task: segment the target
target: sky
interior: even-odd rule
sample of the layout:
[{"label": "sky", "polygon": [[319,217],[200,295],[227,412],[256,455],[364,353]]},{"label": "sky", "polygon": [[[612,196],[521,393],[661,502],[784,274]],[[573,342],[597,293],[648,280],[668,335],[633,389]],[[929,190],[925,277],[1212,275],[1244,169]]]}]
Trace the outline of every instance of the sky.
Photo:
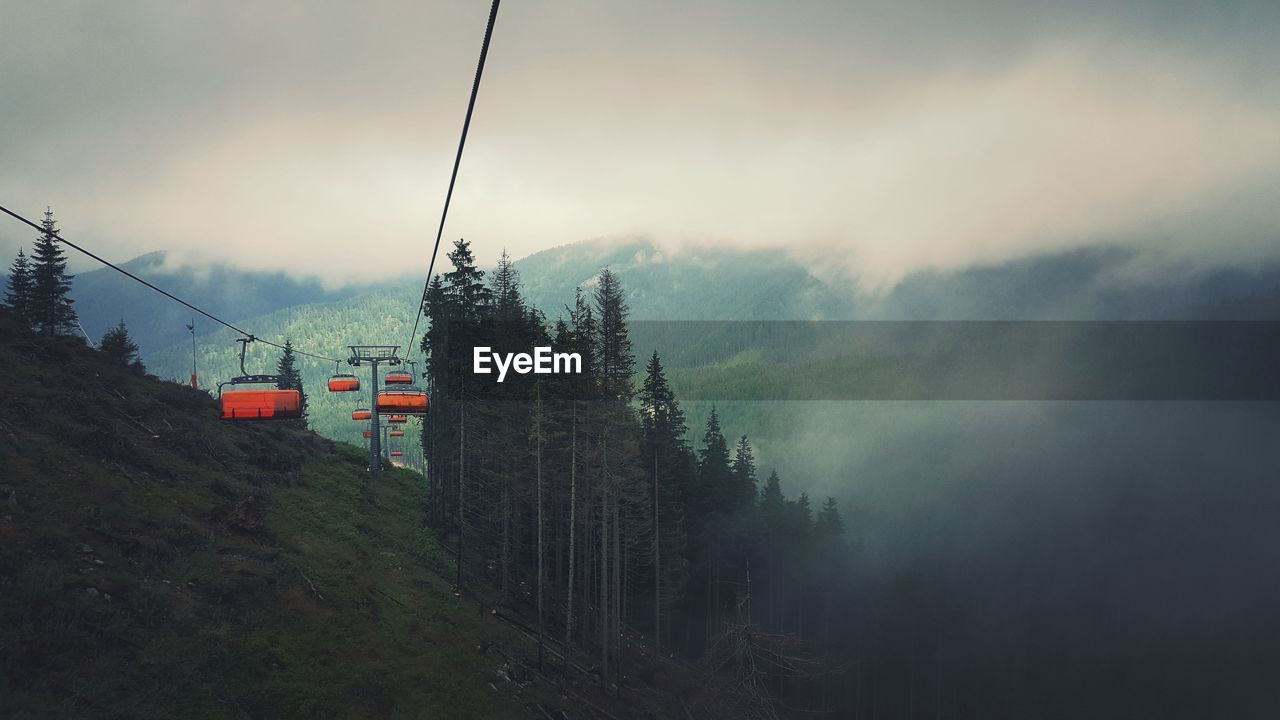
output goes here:
[{"label": "sky", "polygon": [[[695,246],[778,248],[824,272],[849,275],[866,287],[888,287],[913,270],[954,269],[1093,245],[1131,245],[1162,262],[1247,266],[1277,253],[1280,178],[1280,4],[1270,0],[1085,2],[1030,0],[843,2],[507,0],[501,8],[445,235],[470,239],[485,262],[506,248],[516,257],[583,239],[641,235],[674,252]],[[425,273],[489,8],[487,2],[32,2],[0,0],[0,204],[34,217],[51,204],[66,235],[117,261],[162,248],[183,261],[286,270],[337,284]],[[0,249],[9,254],[33,234],[7,218],[0,226]]]}]

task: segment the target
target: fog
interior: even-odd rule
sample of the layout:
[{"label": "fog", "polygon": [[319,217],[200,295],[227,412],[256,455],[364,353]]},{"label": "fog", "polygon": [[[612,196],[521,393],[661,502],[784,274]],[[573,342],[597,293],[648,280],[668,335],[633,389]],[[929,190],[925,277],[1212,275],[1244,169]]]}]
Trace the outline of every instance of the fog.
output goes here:
[{"label": "fog", "polygon": [[[901,695],[876,700],[882,711],[911,702],[933,716],[934,682],[942,683],[947,717],[1128,717],[1271,717],[1280,705],[1268,674],[1275,666],[1280,629],[1273,617],[1280,584],[1272,570],[1280,560],[1280,534],[1273,521],[1280,506],[1280,451],[1274,442],[1280,419],[1275,403],[1153,402],[1035,402],[772,402],[762,422],[779,435],[755,446],[763,476],[777,466],[788,497],[806,490],[817,507],[825,495],[837,497],[857,548],[848,585],[855,606],[841,608],[840,621],[851,626],[839,641],[849,657],[877,663],[876,692]],[[720,402],[726,435],[751,431],[758,403]],[[854,699],[852,689],[845,702],[866,709],[869,698]],[[699,424],[708,404],[690,408]]]},{"label": "fog", "polygon": [[[1280,82],[1270,70],[1280,60],[1266,28],[1276,26],[1275,4],[1239,0],[1211,11],[1189,3],[967,3],[586,3],[569,1],[503,6],[446,235],[469,237],[486,263],[505,247],[516,257],[581,238],[642,233],[672,251],[704,245],[783,248],[822,272],[883,289],[914,270],[959,268],[1095,244],[1129,244],[1157,257],[1245,265],[1274,254],[1280,165]],[[7,3],[0,39],[0,199],[30,216],[53,204],[67,234],[117,260],[161,248],[190,259],[318,276],[332,285],[424,270],[443,197],[485,18],[483,4],[382,2],[353,6],[283,2],[258,5]],[[0,250],[10,252],[32,234],[16,224],[2,225]]]}]

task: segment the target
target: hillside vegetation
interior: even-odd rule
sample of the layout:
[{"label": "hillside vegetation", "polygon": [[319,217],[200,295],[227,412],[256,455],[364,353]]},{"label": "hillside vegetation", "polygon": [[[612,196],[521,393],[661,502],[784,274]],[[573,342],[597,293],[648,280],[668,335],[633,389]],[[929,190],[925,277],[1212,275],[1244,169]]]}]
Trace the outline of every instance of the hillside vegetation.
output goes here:
[{"label": "hillside vegetation", "polygon": [[[537,657],[531,641],[454,594],[445,578],[451,561],[422,525],[425,501],[421,475],[397,469],[371,480],[360,449],[275,424],[220,423],[209,395],[114,366],[75,339],[17,336],[16,325],[0,313],[0,392],[8,411],[0,422],[0,687],[0,717],[238,718],[323,717],[589,717],[510,658]],[[622,717],[647,716],[636,708]]]}]

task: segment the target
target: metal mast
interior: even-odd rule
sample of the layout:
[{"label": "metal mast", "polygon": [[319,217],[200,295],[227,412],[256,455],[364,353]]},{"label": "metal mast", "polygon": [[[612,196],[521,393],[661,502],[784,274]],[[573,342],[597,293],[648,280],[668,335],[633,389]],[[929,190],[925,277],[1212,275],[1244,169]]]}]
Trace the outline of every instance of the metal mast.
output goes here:
[{"label": "metal mast", "polygon": [[376,473],[381,471],[381,443],[380,414],[377,406],[379,367],[383,365],[392,366],[399,365],[402,361],[398,356],[399,346],[371,345],[350,345],[352,354],[347,362],[355,368],[365,364],[371,366],[371,378],[370,459],[370,471]]}]

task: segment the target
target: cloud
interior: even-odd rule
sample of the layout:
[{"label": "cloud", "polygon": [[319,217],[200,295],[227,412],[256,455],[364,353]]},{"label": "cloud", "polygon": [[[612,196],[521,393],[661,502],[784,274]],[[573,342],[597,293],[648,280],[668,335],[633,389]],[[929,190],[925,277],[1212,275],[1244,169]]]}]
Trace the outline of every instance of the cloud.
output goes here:
[{"label": "cloud", "polygon": [[[516,256],[587,237],[645,234],[669,249],[709,244],[783,248],[827,271],[853,273],[868,287],[885,287],[915,269],[964,267],[1090,244],[1123,243],[1197,262],[1246,263],[1272,251],[1279,212],[1267,199],[1280,182],[1280,85],[1266,69],[1276,55],[1250,18],[1267,10],[1248,2],[1220,17],[1189,8],[1170,21],[1161,4],[1064,9],[1059,4],[889,5],[814,2],[801,8],[758,3],[659,4],[640,7],[560,2],[502,9],[445,237],[467,236],[488,262],[505,246]],[[186,4],[22,5],[0,36],[6,103],[0,114],[0,196],[21,211],[54,205],[67,233],[120,260],[155,248],[321,277],[332,283],[423,272],[435,234],[486,8],[479,5],[386,3],[355,7],[278,3],[254,10]],[[38,27],[58,27],[59,43],[36,42]],[[0,239],[24,240],[28,232],[5,226]]]}]

